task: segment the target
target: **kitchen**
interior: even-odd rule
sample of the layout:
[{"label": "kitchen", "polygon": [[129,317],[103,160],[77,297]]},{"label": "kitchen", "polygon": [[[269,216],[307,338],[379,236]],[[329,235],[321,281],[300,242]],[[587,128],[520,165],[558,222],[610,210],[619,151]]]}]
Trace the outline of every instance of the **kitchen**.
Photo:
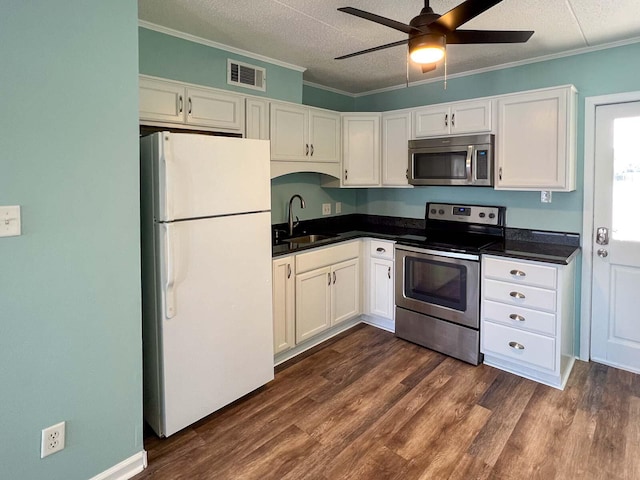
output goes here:
[{"label": "kitchen", "polygon": [[[91,478],[142,451],[140,328],[138,225],[137,212],[130,207],[137,203],[137,73],[224,89],[225,79],[207,85],[216,70],[226,71],[227,53],[139,27],[136,6],[124,1],[101,6],[101,2],[71,2],[63,6],[9,4],[1,27],[3,58],[8,67],[1,72],[2,85],[12,92],[6,99],[8,110],[3,118],[3,173],[0,177],[3,204],[23,206],[23,236],[3,239],[2,253],[7,252],[2,285],[3,364],[13,368],[3,369],[2,422],[15,436],[2,455],[2,468],[8,468],[7,478],[42,478],[46,472],[62,478]],[[637,42],[612,48],[483,74],[476,78],[450,79],[446,93],[440,82],[352,99],[302,83],[302,73],[270,69],[269,97],[341,111],[384,111],[413,106],[416,91],[437,103],[574,83],[579,92],[578,159],[584,155],[584,98],[637,90],[636,74]],[[344,212],[422,218],[426,199],[422,189],[322,189],[317,174],[298,174],[272,181],[273,222],[286,222],[285,205],[293,193],[302,193],[308,208],[296,212],[303,220],[321,217],[321,204],[341,202]],[[507,205],[510,226],[582,233],[582,166],[579,162],[577,191],[554,194],[552,204],[540,204],[540,192],[470,191],[445,187],[429,190],[429,201]],[[70,427],[66,451],[43,460],[38,457],[40,429],[66,418]],[[190,65],[210,65],[205,72]],[[44,390],[54,393],[55,398],[42,396]],[[88,41],[77,44],[79,34]]]}]

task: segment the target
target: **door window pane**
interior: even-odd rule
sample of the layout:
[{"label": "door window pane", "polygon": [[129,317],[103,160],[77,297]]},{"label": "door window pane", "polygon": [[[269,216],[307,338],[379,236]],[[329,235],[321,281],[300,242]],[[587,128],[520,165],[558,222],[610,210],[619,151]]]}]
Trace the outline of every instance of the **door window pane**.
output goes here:
[{"label": "door window pane", "polygon": [[638,139],[640,135],[640,117],[615,118],[614,125],[614,169],[612,215],[612,238],[616,240],[631,241],[640,241],[640,221],[638,221],[640,205],[640,151],[638,147]]}]

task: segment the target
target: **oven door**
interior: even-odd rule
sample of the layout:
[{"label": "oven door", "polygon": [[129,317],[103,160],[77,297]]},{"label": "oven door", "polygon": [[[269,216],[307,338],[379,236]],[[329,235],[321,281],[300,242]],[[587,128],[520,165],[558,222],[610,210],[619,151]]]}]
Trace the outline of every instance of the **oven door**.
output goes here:
[{"label": "oven door", "polygon": [[477,329],[479,328],[479,261],[477,256],[450,252],[439,252],[403,246],[396,246],[396,267],[395,296],[396,306],[402,308]]}]

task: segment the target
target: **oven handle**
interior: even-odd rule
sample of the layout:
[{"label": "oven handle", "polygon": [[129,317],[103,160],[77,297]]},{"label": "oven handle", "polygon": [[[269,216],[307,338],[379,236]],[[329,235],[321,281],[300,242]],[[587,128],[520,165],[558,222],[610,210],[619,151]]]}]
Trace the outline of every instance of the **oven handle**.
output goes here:
[{"label": "oven handle", "polygon": [[416,247],[407,246],[403,245],[396,245],[396,250],[423,254],[427,254],[437,256],[444,257],[467,260],[475,261],[479,261],[479,255],[456,252],[434,250]]}]

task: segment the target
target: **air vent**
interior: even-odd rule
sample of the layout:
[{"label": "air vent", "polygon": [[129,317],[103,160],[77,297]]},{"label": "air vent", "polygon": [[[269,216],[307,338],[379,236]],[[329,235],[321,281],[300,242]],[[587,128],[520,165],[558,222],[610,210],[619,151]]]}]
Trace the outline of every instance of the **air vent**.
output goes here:
[{"label": "air vent", "polygon": [[263,68],[228,59],[228,84],[257,90],[266,91],[266,70]]}]

